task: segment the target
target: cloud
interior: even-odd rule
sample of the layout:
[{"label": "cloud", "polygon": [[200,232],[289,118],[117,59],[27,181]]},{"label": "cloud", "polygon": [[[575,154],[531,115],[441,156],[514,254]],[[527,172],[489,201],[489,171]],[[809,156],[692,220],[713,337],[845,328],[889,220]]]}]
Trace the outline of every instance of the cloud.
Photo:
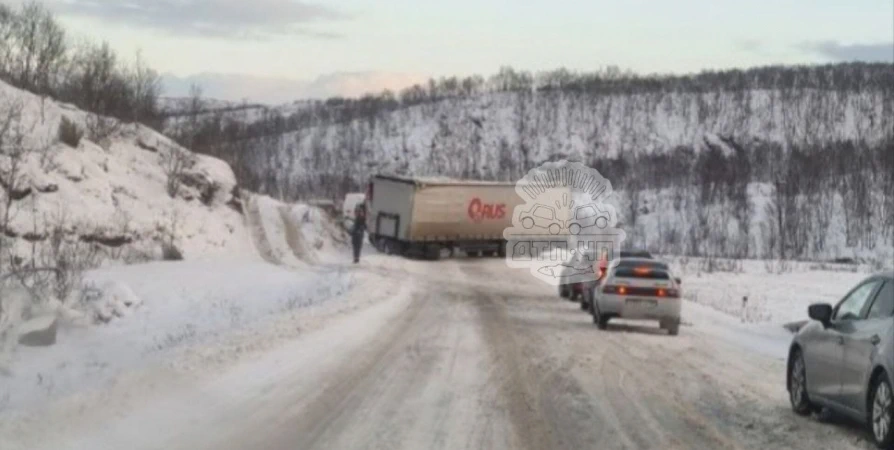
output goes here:
[{"label": "cloud", "polygon": [[427,80],[425,76],[414,74],[369,71],[365,72],[341,72],[324,75],[308,81],[280,78],[233,74],[208,73],[198,74],[186,77],[179,77],[169,74],[163,75],[164,96],[179,97],[188,95],[190,86],[196,84],[202,87],[204,96],[221,100],[240,101],[244,99],[254,102],[270,104],[279,104],[301,99],[323,99],[337,96],[348,97],[358,97],[367,93],[377,93],[387,89],[396,91]]},{"label": "cloud", "polygon": [[818,42],[811,42],[800,44],[800,49],[817,54],[834,61],[854,61],[877,62],[894,62],[894,42],[869,44],[857,44],[843,45],[835,41],[822,41]]},{"label": "cloud", "polygon": [[65,0],[54,0],[49,4],[61,14],[82,16],[142,27],[158,29],[178,34],[233,38],[253,38],[260,39],[276,35],[299,35],[318,38],[336,38],[339,34],[308,28],[308,24],[338,20],[348,18],[344,13],[323,5],[296,0]]}]

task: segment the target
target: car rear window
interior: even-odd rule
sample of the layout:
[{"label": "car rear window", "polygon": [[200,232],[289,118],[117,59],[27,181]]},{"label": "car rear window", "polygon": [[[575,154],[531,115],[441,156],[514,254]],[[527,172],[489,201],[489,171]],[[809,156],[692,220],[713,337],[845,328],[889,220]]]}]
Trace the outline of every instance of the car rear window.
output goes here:
[{"label": "car rear window", "polygon": [[634,261],[621,259],[618,263],[618,269],[624,268],[647,267],[653,269],[657,269],[666,271],[670,268],[666,263],[655,261]]},{"label": "car rear window", "polygon": [[669,280],[670,278],[668,272],[661,270],[655,270],[651,269],[643,270],[632,267],[622,267],[615,270],[615,277],[624,278],[654,279],[659,280]]}]

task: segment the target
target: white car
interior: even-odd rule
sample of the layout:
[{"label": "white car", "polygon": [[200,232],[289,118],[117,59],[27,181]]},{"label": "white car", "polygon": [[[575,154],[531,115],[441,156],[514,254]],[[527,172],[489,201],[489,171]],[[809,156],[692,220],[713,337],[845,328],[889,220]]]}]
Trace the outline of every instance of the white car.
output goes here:
[{"label": "white car", "polygon": [[585,293],[590,297],[590,310],[595,324],[601,329],[606,329],[609,321],[613,318],[658,321],[661,328],[667,330],[670,335],[677,335],[680,327],[682,300],[681,280],[672,276],[667,265],[658,261],[641,258],[620,259],[618,266],[611,269],[608,274]]}]

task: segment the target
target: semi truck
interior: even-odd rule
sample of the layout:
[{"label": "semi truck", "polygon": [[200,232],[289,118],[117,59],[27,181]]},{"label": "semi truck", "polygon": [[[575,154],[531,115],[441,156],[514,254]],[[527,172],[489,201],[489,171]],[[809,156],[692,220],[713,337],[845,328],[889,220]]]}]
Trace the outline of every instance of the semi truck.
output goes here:
[{"label": "semi truck", "polygon": [[523,199],[517,194],[514,183],[445,179],[447,178],[404,177],[387,175],[375,175],[369,182],[366,195],[368,212],[367,223],[371,245],[386,253],[437,259],[446,253],[452,256],[459,250],[472,257],[484,256],[505,255],[506,247],[502,231],[511,226],[514,208],[523,203]]}]

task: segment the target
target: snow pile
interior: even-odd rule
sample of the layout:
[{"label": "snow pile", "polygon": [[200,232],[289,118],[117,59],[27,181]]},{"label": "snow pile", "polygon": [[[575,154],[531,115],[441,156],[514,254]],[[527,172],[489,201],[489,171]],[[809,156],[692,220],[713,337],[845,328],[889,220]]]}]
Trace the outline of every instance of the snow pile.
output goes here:
[{"label": "snow pile", "polygon": [[262,195],[252,195],[247,200],[247,219],[255,244],[264,258],[271,263],[300,268],[310,265],[337,259],[339,252],[344,251],[347,241],[344,230],[330,217],[322,209],[304,204],[287,204]]},{"label": "snow pile", "polygon": [[[12,208],[12,220],[6,234],[14,237],[16,257],[28,258],[31,243],[45,240],[51,230],[60,229],[81,241],[95,243],[104,249],[108,258],[130,260],[158,259],[160,242],[171,239],[187,259],[227,255],[249,257],[255,254],[239,211],[235,176],[229,166],[221,160],[191,153],[164,136],[144,126],[120,123],[90,115],[69,105],[38,97],[0,82],[0,110],[22,107],[22,116],[15,129],[24,131],[24,145],[32,151],[23,158],[20,181]],[[58,126],[64,117],[86,133],[75,149],[58,140]],[[99,142],[90,141],[91,131],[99,120],[114,131]],[[176,171],[166,170],[174,157],[183,157],[182,169]],[[171,198],[168,181],[176,179],[177,190]],[[1,157],[0,165],[8,170],[12,162],[9,158]]]},{"label": "snow pile", "polygon": [[103,323],[107,323],[116,318],[121,318],[130,315],[131,311],[139,307],[142,303],[142,299],[133,292],[128,285],[117,281],[110,281],[98,288],[92,285],[86,289],[82,295],[85,303],[89,306],[93,313],[93,318],[97,321]]},{"label": "snow pile", "polygon": [[284,219],[291,229],[297,229],[301,232],[305,245],[309,246],[309,253],[316,262],[329,262],[333,260],[340,260],[347,246],[348,239],[345,230],[331,217],[321,209],[302,204],[289,205],[284,208]]}]

